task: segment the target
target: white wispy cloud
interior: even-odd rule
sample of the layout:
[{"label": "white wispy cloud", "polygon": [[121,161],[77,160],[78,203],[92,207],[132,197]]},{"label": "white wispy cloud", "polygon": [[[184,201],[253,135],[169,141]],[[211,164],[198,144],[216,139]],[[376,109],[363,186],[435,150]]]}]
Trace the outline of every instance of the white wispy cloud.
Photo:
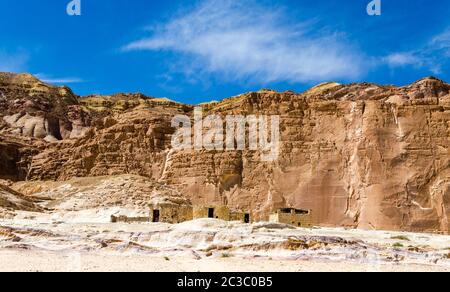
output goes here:
[{"label": "white wispy cloud", "polygon": [[411,66],[415,68],[424,68],[435,74],[440,74],[443,69],[442,67],[447,63],[450,58],[450,29],[449,29],[433,37],[425,44],[414,50],[402,52],[395,52],[383,58],[385,63],[392,67],[400,67]]},{"label": "white wispy cloud", "polygon": [[125,46],[123,51],[132,51],[141,50],[174,52],[180,59],[175,68],[191,75],[202,73],[215,73],[229,80],[243,80],[264,83],[277,81],[298,82],[307,82],[340,79],[351,79],[360,77],[365,71],[363,55],[344,41],[344,35],[338,32],[318,33],[322,28],[307,22],[299,23],[291,23],[289,14],[281,8],[268,7],[254,1],[218,0],[206,0],[186,11],[150,29],[148,35]]},{"label": "white wispy cloud", "polygon": [[442,52],[448,57],[450,57],[450,28],[442,33],[436,36],[431,40],[430,45],[431,46],[433,46],[435,50],[438,50]]},{"label": "white wispy cloud", "polygon": [[422,62],[420,58],[413,53],[411,52],[403,52],[401,53],[395,53],[388,55],[385,59],[388,64],[392,66],[405,66],[410,65],[421,64]]},{"label": "white wispy cloud", "polygon": [[42,81],[46,83],[55,84],[64,84],[81,83],[85,81],[81,78],[73,77],[57,78],[50,76],[46,74],[39,73],[34,75]]},{"label": "white wispy cloud", "polygon": [[25,72],[26,70],[26,66],[29,59],[29,55],[25,52],[22,50],[16,51],[18,52],[13,52],[7,51],[1,48],[0,49],[0,72],[9,72],[14,73]]}]

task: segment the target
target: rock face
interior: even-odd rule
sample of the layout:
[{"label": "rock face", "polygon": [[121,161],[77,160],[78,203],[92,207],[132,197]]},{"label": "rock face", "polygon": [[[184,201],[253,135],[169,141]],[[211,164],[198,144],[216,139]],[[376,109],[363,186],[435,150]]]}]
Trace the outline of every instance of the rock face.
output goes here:
[{"label": "rock face", "polygon": [[68,87],[56,87],[43,83],[31,75],[27,74],[18,74],[0,73],[0,120],[10,128],[12,133],[22,136],[43,139],[50,141],[62,140],[64,138],[76,138],[82,136],[87,129],[90,121],[88,113],[82,110],[76,97]]},{"label": "rock face", "polygon": [[14,181],[25,180],[29,172],[29,166],[31,162],[33,156],[37,154],[38,152],[37,148],[34,146],[21,139],[17,139],[13,137],[0,134],[0,179],[12,180]]},{"label": "rock face", "polygon": [[[171,125],[171,119],[178,114],[193,116],[193,108],[163,99],[156,99],[139,95],[91,96],[77,99],[68,89],[51,89],[50,93],[41,93],[40,98],[56,94],[52,90],[66,90],[63,105],[51,103],[37,114],[32,110],[20,113],[29,121],[34,117],[46,117],[45,113],[58,120],[61,137],[56,137],[51,127],[35,125],[32,136],[25,126],[18,134],[42,138],[52,136],[61,141],[41,144],[38,155],[31,155],[27,178],[34,180],[67,180],[74,177],[85,177],[128,174],[143,176],[154,182],[170,185],[196,204],[226,204],[233,208],[253,210],[255,219],[267,219],[270,212],[282,207],[309,208],[313,210],[314,224],[365,228],[436,232],[450,232],[450,85],[434,78],[426,78],[408,86],[400,87],[363,84],[340,85],[335,83],[322,84],[302,94],[265,90],[245,94],[218,102],[203,104],[204,115],[280,115],[281,149],[278,159],[272,162],[261,162],[259,151],[196,151],[190,150],[176,151],[171,148],[171,140],[175,130]],[[3,131],[9,132],[21,126],[10,122],[16,113],[12,96],[18,96],[12,91],[5,92],[4,88],[13,88],[2,81],[5,104],[0,112],[4,117]],[[69,114],[56,110],[65,105]],[[14,162],[7,168],[14,172]],[[76,127],[81,130],[72,135]],[[25,90],[17,84],[20,92]]]},{"label": "rock face", "polygon": [[149,177],[156,181],[160,179],[165,167],[165,162],[171,146],[171,136],[175,131],[170,122],[173,116],[184,113],[184,107],[174,104],[161,105],[151,103],[146,105],[139,106],[130,110],[95,120],[95,126],[80,139],[73,139],[50,145],[45,151],[34,157],[30,171],[30,178],[37,180],[47,180],[51,179],[64,180],[74,177],[128,174],[135,174]]},{"label": "rock face", "polygon": [[277,114],[281,116],[281,153],[277,162],[262,164],[256,152],[244,151],[240,153],[212,152],[176,153],[172,155],[170,168],[167,177],[170,183],[176,184],[196,202],[223,202],[236,207],[252,209],[262,219],[272,210],[286,206],[313,209],[314,222],[326,225],[343,225],[364,228],[427,231],[440,230],[449,233],[450,157],[450,133],[449,129],[450,107],[449,85],[429,77],[405,88],[383,87],[370,84],[363,84],[344,86],[321,86],[301,95],[266,91],[247,94],[231,100],[209,106],[211,112],[216,113],[250,114],[259,113],[270,115]]}]

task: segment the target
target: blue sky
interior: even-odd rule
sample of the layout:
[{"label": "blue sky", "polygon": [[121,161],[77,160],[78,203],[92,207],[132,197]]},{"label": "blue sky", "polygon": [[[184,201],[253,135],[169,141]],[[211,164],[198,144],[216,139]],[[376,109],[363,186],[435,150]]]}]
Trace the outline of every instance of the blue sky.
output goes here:
[{"label": "blue sky", "polygon": [[302,91],[321,82],[334,81],[345,83],[364,81],[386,84],[405,85],[430,74],[450,82],[450,0],[382,0],[382,16],[367,16],[366,7],[370,0],[258,0],[153,1],[147,0],[81,0],[82,16],[67,16],[66,7],[70,0],[0,0],[0,71],[29,72],[51,83],[68,85],[78,94],[129,92],[142,92],[150,96],[167,97],[191,104],[226,97],[263,88]]}]

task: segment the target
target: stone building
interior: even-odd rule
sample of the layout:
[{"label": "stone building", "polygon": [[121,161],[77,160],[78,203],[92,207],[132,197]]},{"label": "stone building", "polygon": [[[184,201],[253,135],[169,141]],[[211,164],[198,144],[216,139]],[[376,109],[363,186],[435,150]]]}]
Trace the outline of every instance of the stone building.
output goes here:
[{"label": "stone building", "polygon": [[299,227],[312,227],[312,210],[305,210],[290,208],[283,208],[285,209],[280,209],[274,213],[270,215],[269,222],[281,223],[293,225]]},{"label": "stone building", "polygon": [[251,213],[240,210],[231,209],[226,206],[194,206],[193,211],[193,218],[196,219],[205,218],[209,218],[218,219],[226,221],[240,221],[244,223],[251,223]]},{"label": "stone building", "polygon": [[193,217],[194,219],[207,218],[211,218],[218,219],[226,221],[230,221],[230,209],[226,206],[194,206],[193,211]]},{"label": "stone building", "polygon": [[230,213],[230,221],[239,221],[245,223],[251,223],[252,221],[252,217],[250,212],[246,212],[241,210],[232,210]]},{"label": "stone building", "polygon": [[180,196],[170,196],[157,194],[152,197],[150,203],[150,222],[161,222],[175,224],[187,221],[193,220],[193,207],[190,201]]}]

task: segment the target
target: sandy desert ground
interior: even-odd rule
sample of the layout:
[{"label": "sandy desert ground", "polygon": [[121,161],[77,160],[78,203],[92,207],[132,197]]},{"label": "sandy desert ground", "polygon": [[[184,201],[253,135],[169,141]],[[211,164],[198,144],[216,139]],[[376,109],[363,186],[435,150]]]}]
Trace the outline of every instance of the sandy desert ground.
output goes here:
[{"label": "sandy desert ground", "polygon": [[450,236],[380,231],[349,230],[332,228],[301,229],[279,224],[261,222],[247,225],[237,222],[228,222],[211,219],[202,219],[174,225],[160,223],[156,224],[116,224],[108,223],[108,210],[93,210],[81,212],[67,213],[63,215],[22,212],[13,219],[0,219],[0,271],[158,271],[191,272],[202,271],[233,272],[286,271],[290,272],[309,271],[450,271]]}]

